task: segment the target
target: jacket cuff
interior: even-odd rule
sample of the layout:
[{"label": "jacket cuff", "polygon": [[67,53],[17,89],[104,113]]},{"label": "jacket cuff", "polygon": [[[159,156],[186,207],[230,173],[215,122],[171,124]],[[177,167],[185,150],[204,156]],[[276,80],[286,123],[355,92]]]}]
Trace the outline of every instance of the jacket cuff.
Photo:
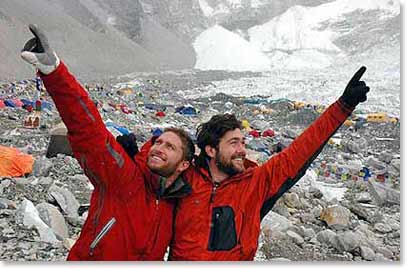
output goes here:
[{"label": "jacket cuff", "polygon": [[44,74],[39,71],[37,72],[43,81],[47,83],[56,83],[61,80],[61,75],[66,72],[68,72],[66,65],[61,61],[60,62],[60,63],[56,69],[49,74],[48,75]]},{"label": "jacket cuff", "polygon": [[346,101],[345,103],[342,98],[339,98],[336,102],[343,112],[347,114],[348,115],[349,115],[353,112],[356,107],[355,106],[351,106],[347,104],[346,105]]}]

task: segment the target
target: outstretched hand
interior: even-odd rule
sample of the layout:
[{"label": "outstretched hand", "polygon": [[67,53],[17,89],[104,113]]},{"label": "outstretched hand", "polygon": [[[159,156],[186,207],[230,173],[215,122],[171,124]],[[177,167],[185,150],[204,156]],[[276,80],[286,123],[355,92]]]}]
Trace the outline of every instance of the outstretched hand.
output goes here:
[{"label": "outstretched hand", "polygon": [[36,25],[30,23],[29,29],[35,37],[32,38],[25,43],[24,47],[21,52],[21,57],[27,62],[33,65],[40,71],[44,74],[48,74],[55,70],[59,66],[60,61],[53,49],[50,48],[49,44],[48,39],[43,31]]},{"label": "outstretched hand", "polygon": [[351,79],[347,85],[343,94],[340,99],[347,105],[351,107],[356,107],[358,104],[367,100],[367,93],[368,93],[370,89],[366,84],[365,82],[360,80],[365,72],[367,67],[363,66],[354,74],[354,75]]}]

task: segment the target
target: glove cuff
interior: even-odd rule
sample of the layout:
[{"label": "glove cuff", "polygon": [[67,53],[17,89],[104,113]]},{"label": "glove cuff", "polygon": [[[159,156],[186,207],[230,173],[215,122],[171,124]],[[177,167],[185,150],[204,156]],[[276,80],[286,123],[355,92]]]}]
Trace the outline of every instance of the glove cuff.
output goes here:
[{"label": "glove cuff", "polygon": [[51,73],[57,69],[60,63],[60,59],[59,58],[54,51],[53,53],[55,57],[55,63],[52,65],[47,65],[39,63],[37,67],[36,65],[37,68],[42,74],[47,75]]}]

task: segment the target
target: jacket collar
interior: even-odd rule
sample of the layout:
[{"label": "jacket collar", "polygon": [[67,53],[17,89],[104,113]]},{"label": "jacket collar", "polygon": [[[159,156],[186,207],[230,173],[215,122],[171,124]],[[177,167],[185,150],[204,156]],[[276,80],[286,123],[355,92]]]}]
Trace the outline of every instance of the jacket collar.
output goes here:
[{"label": "jacket collar", "polygon": [[190,184],[186,182],[182,175],[181,174],[169,187],[165,188],[165,178],[163,177],[159,177],[160,185],[158,189],[158,197],[161,198],[180,198],[189,195],[192,191]]}]

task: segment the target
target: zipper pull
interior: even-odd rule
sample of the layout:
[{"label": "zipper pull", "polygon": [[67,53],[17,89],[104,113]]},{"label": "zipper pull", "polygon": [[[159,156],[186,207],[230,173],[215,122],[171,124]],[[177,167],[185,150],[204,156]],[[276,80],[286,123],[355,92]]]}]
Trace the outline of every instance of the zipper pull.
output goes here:
[{"label": "zipper pull", "polygon": [[218,182],[214,182],[213,185],[213,186],[210,199],[210,203],[213,203],[215,194],[217,189],[220,184]]}]

